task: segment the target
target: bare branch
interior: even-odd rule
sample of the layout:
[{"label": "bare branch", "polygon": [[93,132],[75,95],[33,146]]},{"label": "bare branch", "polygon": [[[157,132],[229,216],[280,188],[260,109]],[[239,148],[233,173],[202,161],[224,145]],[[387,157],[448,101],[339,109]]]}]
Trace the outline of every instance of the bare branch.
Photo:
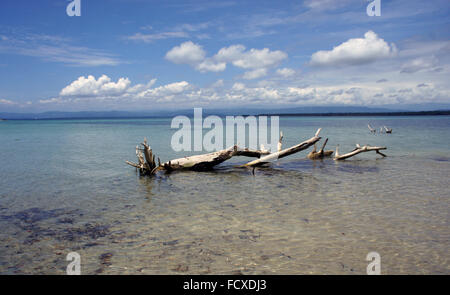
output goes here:
[{"label": "bare branch", "polygon": [[381,156],[386,157],[386,155],[378,151],[382,150],[386,150],[388,148],[384,147],[375,147],[367,145],[366,145],[362,147],[358,144],[357,144],[355,149],[352,151],[348,153],[341,155],[339,154],[338,147],[336,149],[334,160],[343,160],[354,156],[360,153],[365,152],[374,151],[378,154],[383,155]]}]

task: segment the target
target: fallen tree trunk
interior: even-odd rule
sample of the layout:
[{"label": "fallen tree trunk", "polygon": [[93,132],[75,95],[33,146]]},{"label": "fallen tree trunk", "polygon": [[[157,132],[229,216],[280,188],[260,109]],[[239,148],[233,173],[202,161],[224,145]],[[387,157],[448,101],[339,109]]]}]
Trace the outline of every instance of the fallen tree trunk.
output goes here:
[{"label": "fallen tree trunk", "polygon": [[[260,158],[243,165],[243,167],[254,167],[263,165],[273,161],[290,155],[299,152],[308,148],[315,143],[320,140],[319,134],[321,130],[321,128],[319,128],[316,133],[313,137],[307,140],[292,147],[282,150],[280,150],[276,152]],[[280,137],[280,141],[281,143],[281,139]],[[279,147],[281,147],[280,144]]]},{"label": "fallen tree trunk", "polygon": [[227,149],[211,153],[191,156],[172,160],[167,162],[162,165],[163,169],[168,170],[186,169],[197,170],[208,170],[217,165],[235,156],[260,157],[269,153],[268,151],[252,150],[239,148],[236,145]]},{"label": "fallen tree trunk", "polygon": [[367,145],[366,145],[362,147],[358,144],[357,144],[355,149],[352,151],[348,153],[341,155],[340,155],[338,150],[338,146],[336,147],[336,151],[335,155],[334,160],[343,160],[354,156],[360,153],[365,152],[374,151],[378,154],[384,157],[386,157],[387,156],[379,151],[388,149],[385,147],[375,147]]},{"label": "fallen tree trunk", "polygon": [[240,148],[236,145],[227,149],[206,154],[197,155],[175,159],[161,164],[159,157],[158,160],[158,164],[156,166],[155,157],[145,138],[142,144],[143,148],[136,147],[136,155],[138,159],[138,163],[134,163],[126,160],[127,164],[139,169],[142,174],[153,174],[160,170],[172,171],[181,169],[200,170],[208,170],[221,163],[235,156],[260,157],[269,154],[269,151],[253,150]]},{"label": "fallen tree trunk", "polygon": [[323,159],[324,157],[328,157],[332,155],[334,151],[330,150],[324,151],[324,149],[328,141],[328,139],[327,137],[321,149],[317,152],[316,149],[316,144],[314,144],[314,146],[313,151],[310,152],[307,157],[312,160],[319,159]]}]

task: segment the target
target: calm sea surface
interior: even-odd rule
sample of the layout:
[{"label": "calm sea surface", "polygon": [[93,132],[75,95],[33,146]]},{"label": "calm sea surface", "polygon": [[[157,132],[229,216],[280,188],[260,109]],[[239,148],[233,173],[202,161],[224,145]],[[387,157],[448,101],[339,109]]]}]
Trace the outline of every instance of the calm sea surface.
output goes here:
[{"label": "calm sea surface", "polygon": [[[340,163],[332,160],[314,161],[305,158],[310,149],[282,159],[268,168],[258,168],[253,176],[251,170],[234,167],[253,159],[242,158],[221,164],[215,171],[162,173],[152,178],[140,177],[133,168],[125,164],[125,160],[135,161],[135,146],[146,136],[155,153],[164,161],[192,153],[176,153],[169,147],[174,130],[170,129],[171,119],[53,120],[0,122],[0,274],[65,274],[67,252],[76,251],[81,255],[81,272],[85,274],[366,274],[366,255],[373,250],[381,254],[381,274],[450,274],[450,116],[432,116],[427,117],[280,117],[280,128],[284,134],[283,146],[287,147],[312,137],[318,127],[322,127],[321,138],[329,137],[328,148],[333,149],[339,144],[341,153],[351,151],[357,143],[386,146],[387,159],[372,153],[362,154]],[[393,128],[393,134],[369,134],[367,123],[376,128],[385,125]]]}]

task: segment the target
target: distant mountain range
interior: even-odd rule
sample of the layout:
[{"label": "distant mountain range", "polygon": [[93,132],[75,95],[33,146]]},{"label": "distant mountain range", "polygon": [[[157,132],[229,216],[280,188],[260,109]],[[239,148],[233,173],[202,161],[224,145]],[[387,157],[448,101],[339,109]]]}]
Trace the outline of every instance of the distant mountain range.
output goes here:
[{"label": "distant mountain range", "polygon": [[[354,106],[311,106],[309,107],[273,108],[275,109],[243,107],[244,108],[213,109],[203,108],[203,116],[214,115],[224,116],[227,115],[258,115],[262,114],[271,115],[355,115],[399,114],[410,115],[414,114],[419,115],[450,114],[450,107],[438,109],[422,111],[418,111],[407,109],[378,108]],[[123,111],[91,111],[69,112],[62,112],[56,111],[37,113],[14,113],[0,112],[0,119],[15,120],[28,119],[26,120],[39,119],[89,119],[112,118],[135,118],[158,117],[170,117],[180,115],[193,116],[193,109],[183,109],[185,110]]]}]

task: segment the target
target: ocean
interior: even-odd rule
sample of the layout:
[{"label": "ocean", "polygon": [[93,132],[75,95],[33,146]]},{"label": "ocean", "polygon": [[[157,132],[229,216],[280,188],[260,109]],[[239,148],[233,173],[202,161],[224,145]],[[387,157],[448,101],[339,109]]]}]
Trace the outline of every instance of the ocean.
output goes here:
[{"label": "ocean", "polygon": [[[320,126],[322,140],[329,138],[327,148],[334,150],[338,143],[340,153],[351,151],[356,144],[386,146],[386,159],[370,152],[339,162],[329,159],[313,161],[305,158],[310,149],[279,160],[268,167],[252,170],[235,167],[253,159],[241,157],[223,163],[214,170],[205,172],[182,171],[169,174],[162,172],[153,177],[143,177],[124,161],[135,161],[135,147],[146,137],[155,154],[164,161],[195,153],[176,152],[171,149],[171,138],[175,130],[170,128],[171,118],[127,119],[33,120],[0,121],[0,274],[66,274],[66,256],[70,251],[81,254],[81,274],[366,274],[368,253],[375,251],[381,255],[381,274],[450,274],[450,187],[450,116],[368,117],[280,117],[280,129],[284,133],[283,147],[294,145],[313,136]],[[367,123],[377,129],[385,125],[394,129],[392,134],[370,134]]]}]

